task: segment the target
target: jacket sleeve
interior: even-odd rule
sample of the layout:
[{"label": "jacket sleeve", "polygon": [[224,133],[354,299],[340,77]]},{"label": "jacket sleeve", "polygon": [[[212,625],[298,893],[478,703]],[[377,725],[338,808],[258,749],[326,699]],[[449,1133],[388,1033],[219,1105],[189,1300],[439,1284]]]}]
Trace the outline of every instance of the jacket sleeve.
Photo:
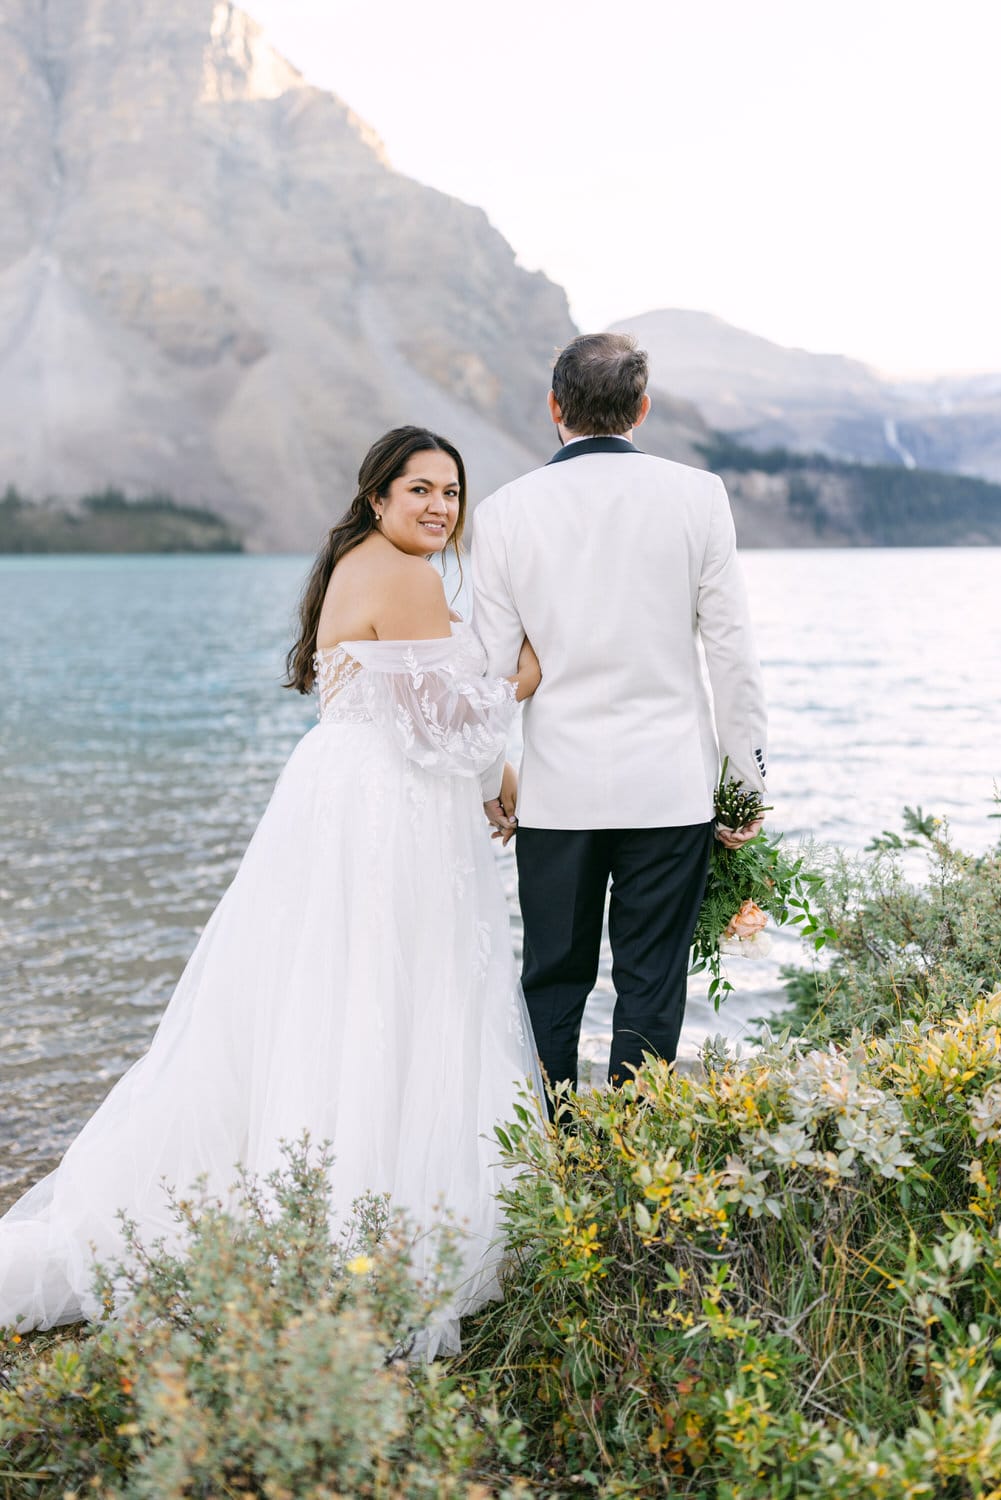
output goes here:
[{"label": "jacket sleeve", "polygon": [[762,677],[753,636],[745,584],[737,555],[735,529],[723,481],[718,481],[712,500],[709,533],[698,587],[697,604],[698,625],[705,652],[714,703],[715,721],[721,759],[729,760],[728,773],[748,787],[764,792],[767,744],[767,721]]},{"label": "jacket sleeve", "polygon": [[[481,503],[474,516],[472,548],[473,610],[472,625],[485,651],[488,673],[506,677],[515,676],[525,630],[511,595],[502,539],[495,518]],[[481,777],[481,789],[484,802],[499,795],[505,755],[501,754],[497,761]]]},{"label": "jacket sleeve", "polygon": [[474,515],[472,550],[473,610],[473,627],[486,653],[488,674],[499,676],[514,676],[517,671],[518,658],[526,632],[511,593],[503,541],[497,521],[496,507],[483,502]]}]

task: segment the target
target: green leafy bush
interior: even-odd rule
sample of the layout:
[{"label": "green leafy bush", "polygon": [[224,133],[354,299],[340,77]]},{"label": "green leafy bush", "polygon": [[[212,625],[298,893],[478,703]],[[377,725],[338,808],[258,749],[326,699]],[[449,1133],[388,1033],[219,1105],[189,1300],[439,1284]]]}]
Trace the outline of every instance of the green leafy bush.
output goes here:
[{"label": "green leafy bush", "polygon": [[[410,1233],[378,1197],[361,1200],[344,1237],[329,1236],[328,1158],[312,1159],[306,1142],[287,1151],[287,1168],[262,1185],[244,1176],[234,1210],[198,1196],[176,1203],[176,1215],[188,1238],[185,1253],[143,1244],[128,1227],[129,1268],[113,1268],[99,1277],[105,1304],[125,1305],[124,1316],[98,1330],[16,1341],[8,1337],[4,1388],[0,1392],[0,1495],[18,1500],[76,1492],[145,1500],[241,1495],[280,1500],[333,1500],[334,1496],[464,1496],[482,1461],[520,1456],[520,1431],[483,1396],[474,1405],[442,1369],[408,1365],[405,1357],[414,1333],[431,1319],[442,1297],[416,1284],[409,1268]],[[446,1287],[455,1258],[444,1233],[436,1283]]]},{"label": "green leafy bush", "polygon": [[[195,1197],[176,1205],[188,1252],[133,1242],[131,1269],[106,1272],[101,1289],[129,1304],[115,1323],[5,1342],[0,1367],[0,1498],[11,1500],[97,1495],[107,1500],[204,1500],[240,1495],[272,1500],[564,1497],[703,1496],[727,1500],[792,1500],[821,1494],[871,1500],[1001,1500],[1001,850],[974,858],[955,850],[943,826],[914,809],[902,835],[882,834],[863,861],[838,860],[816,901],[831,932],[832,962],[796,981],[798,1035],[770,1036],[745,1060],[708,1048],[697,1079],[654,1061],[621,1090],[562,1097],[558,1127],[540,1127],[526,1101],[497,1142],[519,1174],[505,1195],[511,1250],[505,1298],[464,1325],[464,1353],[445,1370],[405,1359],[411,1335],[434,1316],[435,1290],[414,1284],[407,1231],[377,1198],[362,1201],[343,1239],[330,1239],[328,1163],[301,1144],[265,1185],[244,1179],[233,1211]],[[927,858],[927,881],[915,883],[908,864]],[[448,1236],[436,1285],[448,1285]]]},{"label": "green leafy bush", "polygon": [[[803,855],[787,858],[781,835],[774,838],[760,831],[737,848],[728,848],[716,839],[712,842],[706,885],[692,940],[690,973],[709,971],[708,997],[717,1009],[733,988],[723,968],[723,953],[736,951],[745,956],[769,951],[771,939],[762,931],[770,918],[779,925],[798,925],[802,936],[811,937],[818,952],[834,933],[824,931],[810,903],[824,882],[822,876],[807,869]],[[760,792],[727,775],[728,759],[724,759],[714,799],[716,823],[725,829],[742,830],[756,824],[769,811]]]},{"label": "green leafy bush", "polygon": [[670,1494],[733,1497],[988,1495],[1001,1483],[1001,1241],[1001,996],[978,998],[940,1023],[907,1020],[883,1037],[852,1036],[847,1046],[772,1041],[746,1061],[709,1057],[704,1079],[686,1078],[654,1061],[620,1091],[569,1098],[559,1127],[540,1137],[528,1114],[504,1133],[507,1157],[523,1174],[505,1198],[516,1258],[504,1301],[481,1316],[460,1365],[505,1394],[504,1409],[524,1426],[527,1457],[554,1474],[553,1494],[588,1486],[603,1496]]},{"label": "green leafy bush", "polygon": [[[828,866],[825,883],[812,898],[827,936],[830,961],[813,971],[787,970],[785,976],[791,1007],[782,1019],[795,1031],[820,1037],[846,1038],[857,1028],[878,1033],[908,1017],[923,1019],[946,1016],[976,993],[1001,988],[1001,845],[978,857],[956,849],[946,824],[910,807],[904,813],[904,835],[886,831],[870,844],[867,856],[855,859],[839,853]],[[921,860],[925,879],[917,882],[907,870]]]}]

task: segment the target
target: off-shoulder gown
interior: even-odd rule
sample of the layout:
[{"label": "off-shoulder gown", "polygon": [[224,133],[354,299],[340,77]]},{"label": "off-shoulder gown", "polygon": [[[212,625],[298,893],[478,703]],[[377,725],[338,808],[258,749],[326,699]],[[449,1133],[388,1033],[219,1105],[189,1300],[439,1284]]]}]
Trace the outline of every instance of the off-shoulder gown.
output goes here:
[{"label": "off-shoulder gown", "polygon": [[540,1084],[530,1029],[515,970],[505,898],[482,810],[481,778],[493,779],[515,707],[510,683],[485,677],[483,653],[470,629],[459,625],[448,639],[350,642],[316,655],[320,721],[297,743],[232,882],[200,936],[147,1052],[117,1083],[50,1174],[26,1193],[0,1221],[0,1325],[41,1328],[102,1314],[92,1293],[93,1257],[116,1259],[122,1251],[118,1210],[138,1222],[144,1240],[176,1235],[163,1183],[185,1190],[204,1174],[211,1192],[226,1195],[239,1163],[261,1175],[281,1164],[279,1143],[302,1135],[332,1142],[335,1218],[366,1190],[388,1194],[418,1229],[432,1226],[443,1205],[462,1226],[462,1285],[429,1339],[428,1352],[458,1348],[458,1318],[497,1294],[500,1224],[495,1194],[502,1180],[492,1126],[510,1116],[520,1087]]}]

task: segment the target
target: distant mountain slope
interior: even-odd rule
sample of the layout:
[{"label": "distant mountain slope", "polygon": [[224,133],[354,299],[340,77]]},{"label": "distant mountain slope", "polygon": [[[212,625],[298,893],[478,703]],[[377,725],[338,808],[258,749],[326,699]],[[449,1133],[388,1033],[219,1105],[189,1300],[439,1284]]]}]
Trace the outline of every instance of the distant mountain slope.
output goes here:
[{"label": "distant mountain slope", "polygon": [[695,402],[711,424],[722,427],[742,425],[760,418],[774,400],[816,401],[833,395],[839,402],[853,397],[865,404],[880,394],[880,381],[864,364],[839,355],[817,355],[801,349],[787,348],[740,329],[711,314],[692,310],[666,309],[647,313],[615,325],[616,330],[633,332],[651,356],[653,383]]},{"label": "distant mountain slope", "polygon": [[[548,457],[555,445],[544,403],[554,352],[575,333],[563,291],[539,273],[526,272],[482,212],[395,173],[374,133],[333,95],[308,86],[239,9],[218,0],[0,0],[0,116],[5,128],[0,180],[0,485],[56,502],[43,528],[51,540],[60,501],[113,488],[129,496],[164,494],[181,507],[210,507],[253,549],[311,549],[350,499],[360,456],[377,433],[402,421],[430,424],[460,443],[468,462],[474,498]],[[784,350],[700,314],[663,313],[629,322],[653,354],[654,404],[641,444],[666,457],[703,464],[714,426],[748,434],[748,442],[1001,475],[1001,379],[935,383],[902,393],[853,361]],[[759,518],[773,545],[810,540],[812,522],[784,502]],[[758,480],[742,470],[734,493],[738,510]]]},{"label": "distant mountain slope", "polygon": [[612,326],[634,334],[651,355],[652,384],[696,404],[713,427],[738,434],[753,447],[781,446],[869,462],[924,467],[1001,479],[1001,375],[948,378],[919,382],[890,382],[862,363],[844,357],[786,348],[737,328],[707,313],[667,308],[642,314]]},{"label": "distant mountain slope", "polygon": [[575,334],[563,291],[541,274],[526,272],[483,213],[393,172],[374,133],[334,96],[314,88],[268,46],[257,26],[233,6],[213,0],[1,0],[0,105],[6,129],[0,183],[0,479],[28,494],[72,496],[112,484],[133,495],[154,490],[218,510],[257,548],[310,548],[346,505],[363,451],[381,430],[405,421],[444,429],[465,450],[476,494],[547,458],[552,442],[544,405],[553,351]]},{"label": "distant mountain slope", "polygon": [[731,500],[739,543],[741,547],[850,546],[960,546],[1001,545],[1001,485],[978,478],[895,465],[863,464],[781,449],[753,450],[722,434],[714,434],[702,448],[703,461],[724,478]]},{"label": "distant mountain slope", "polygon": [[9,487],[0,499],[0,553],[142,553],[237,552],[243,550],[239,537],[216,514],[200,508],[178,505],[165,496],[151,495],[130,500],[114,489],[81,497],[76,505],[66,506],[47,501],[30,501]]}]

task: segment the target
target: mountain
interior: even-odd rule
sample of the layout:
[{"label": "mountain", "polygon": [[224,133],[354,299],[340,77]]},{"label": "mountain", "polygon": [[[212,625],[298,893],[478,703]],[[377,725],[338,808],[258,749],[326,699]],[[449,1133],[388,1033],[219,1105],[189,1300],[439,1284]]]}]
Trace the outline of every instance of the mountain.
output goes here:
[{"label": "mountain", "polygon": [[[394,172],[375,133],[336,96],[308,85],[238,8],[217,0],[0,0],[0,196],[0,490],[49,501],[45,518],[17,511],[17,535],[59,537],[64,513],[93,528],[95,516],[76,497],[109,493],[170,499],[186,513],[101,514],[102,525],[187,544],[212,533],[190,513],[206,507],[224,519],[223,533],[257,549],[311,549],[349,501],[362,452],[382,429],[406,422],[425,423],[456,440],[468,460],[473,498],[547,457],[555,444],[544,404],[554,351],[575,334],[562,288],[518,265],[513,251],[482,212]],[[641,444],[667,457],[705,465],[718,442],[710,423],[752,444],[1001,474],[1001,377],[896,388],[854,361],[782,349],[702,314],[665,312],[629,322],[653,355],[655,401]],[[817,525],[801,504],[804,480],[761,479],[740,465],[734,473],[735,512],[750,543],[808,542]],[[815,492],[847,515],[846,478],[828,475]],[[862,542],[871,533],[852,520],[845,535]],[[975,499],[969,526],[979,536],[981,499]]]},{"label": "mountain", "polygon": [[612,326],[633,333],[650,354],[652,384],[696,404],[712,426],[738,435],[756,449],[780,446],[858,461],[919,467],[1001,479],[1001,375],[946,377],[931,381],[889,381],[863,363],[840,356],[787,348],[737,328],[710,314],[691,310],[667,309],[645,313]]},{"label": "mountain", "polygon": [[240,540],[216,513],[200,508],[180,505],[168,497],[153,495],[130,499],[115,489],[80,497],[76,506],[61,505],[50,500],[32,502],[9,485],[0,500],[0,553],[65,553],[234,552],[243,550]]},{"label": "mountain", "polygon": [[976,477],[889,464],[860,463],[779,448],[758,451],[716,432],[700,447],[705,464],[724,478],[731,500],[740,547],[966,546],[1001,545],[1001,485]]},{"label": "mountain", "polygon": [[692,310],[669,309],[650,312],[613,326],[618,331],[633,332],[650,354],[653,384],[694,401],[710,423],[722,429],[744,427],[774,414],[776,403],[801,403],[809,407],[832,397],[839,402],[854,401],[863,407],[879,393],[879,379],[862,363],[837,355],[817,355],[804,350],[786,348],[738,328],[713,315]]},{"label": "mountain", "polygon": [[575,334],[563,291],[540,273],[527,273],[482,212],[394,172],[376,135],[336,96],[312,87],[270,47],[257,25],[231,4],[196,0],[0,0],[0,107],[5,145],[0,167],[0,482],[27,494],[67,498],[113,486],[130,495],[155,492],[218,511],[256,548],[310,549],[349,502],[361,455],[386,427],[414,421],[443,431],[464,449],[476,495],[549,456],[553,437],[543,403],[554,350]]}]

